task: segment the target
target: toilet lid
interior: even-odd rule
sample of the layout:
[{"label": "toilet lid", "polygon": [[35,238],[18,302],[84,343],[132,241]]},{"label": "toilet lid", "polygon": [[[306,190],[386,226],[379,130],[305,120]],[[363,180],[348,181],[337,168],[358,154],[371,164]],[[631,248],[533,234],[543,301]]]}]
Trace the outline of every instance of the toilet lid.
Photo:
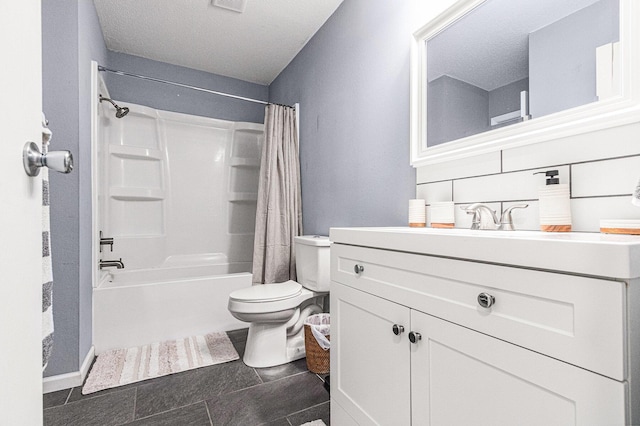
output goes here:
[{"label": "toilet lid", "polygon": [[282,300],[297,296],[301,293],[302,287],[299,283],[292,280],[282,283],[258,285],[254,285],[250,287],[234,291],[229,296],[232,300],[243,302],[261,302]]}]

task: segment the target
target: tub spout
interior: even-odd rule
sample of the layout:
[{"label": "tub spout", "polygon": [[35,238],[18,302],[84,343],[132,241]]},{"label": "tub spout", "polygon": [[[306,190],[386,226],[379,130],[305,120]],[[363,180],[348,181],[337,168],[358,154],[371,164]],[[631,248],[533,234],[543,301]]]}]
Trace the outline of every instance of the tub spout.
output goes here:
[{"label": "tub spout", "polygon": [[118,260],[108,260],[102,261],[104,260],[99,260],[99,269],[102,269],[106,267],[115,267],[118,269],[122,269],[125,267],[123,262],[121,258]]}]

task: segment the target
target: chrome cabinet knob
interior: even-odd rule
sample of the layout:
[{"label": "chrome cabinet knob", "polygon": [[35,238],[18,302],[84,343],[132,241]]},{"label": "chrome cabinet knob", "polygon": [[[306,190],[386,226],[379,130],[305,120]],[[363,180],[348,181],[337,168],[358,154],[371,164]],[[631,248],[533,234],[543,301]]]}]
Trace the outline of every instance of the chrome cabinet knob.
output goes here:
[{"label": "chrome cabinet knob", "polygon": [[357,274],[359,274],[364,271],[364,267],[361,265],[356,264],[355,266],[354,264],[354,272]]},{"label": "chrome cabinet knob", "polygon": [[404,332],[404,326],[396,324],[394,324],[392,328],[393,333],[397,336]]},{"label": "chrome cabinet knob", "polygon": [[481,293],[477,296],[477,300],[480,306],[484,308],[489,308],[495,304],[495,297],[485,292],[482,293]]},{"label": "chrome cabinet knob", "polygon": [[415,344],[416,343],[422,339],[422,337],[420,333],[411,331],[408,336],[411,343]]}]

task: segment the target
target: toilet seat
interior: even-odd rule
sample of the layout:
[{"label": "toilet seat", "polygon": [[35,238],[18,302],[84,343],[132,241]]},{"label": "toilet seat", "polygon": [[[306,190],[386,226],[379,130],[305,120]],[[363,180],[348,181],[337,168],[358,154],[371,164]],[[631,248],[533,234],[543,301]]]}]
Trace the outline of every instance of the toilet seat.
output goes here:
[{"label": "toilet seat", "polygon": [[277,312],[286,310],[296,308],[304,301],[314,296],[314,293],[306,289],[298,283],[292,280],[283,283],[255,285],[248,288],[237,290],[230,294],[228,308],[233,313],[262,313]]},{"label": "toilet seat", "polygon": [[231,293],[229,297],[235,301],[249,303],[261,303],[282,300],[294,297],[301,293],[302,287],[299,283],[290,280],[283,283],[270,284],[254,285],[250,287],[238,290]]}]

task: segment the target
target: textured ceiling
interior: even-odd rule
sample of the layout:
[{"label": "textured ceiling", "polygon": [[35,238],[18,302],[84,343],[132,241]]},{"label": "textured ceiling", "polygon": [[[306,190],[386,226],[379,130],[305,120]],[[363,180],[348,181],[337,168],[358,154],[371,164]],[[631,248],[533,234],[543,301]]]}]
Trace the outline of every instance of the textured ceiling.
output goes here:
[{"label": "textured ceiling", "polygon": [[270,84],[341,4],[343,0],[248,0],[243,14],[212,6],[210,0],[94,0],[107,48],[111,50],[262,84]]},{"label": "textured ceiling", "polygon": [[431,81],[443,75],[449,76],[489,91],[515,81],[528,77],[528,34],[599,1],[595,0],[489,0],[433,38],[428,43],[428,80]]}]

